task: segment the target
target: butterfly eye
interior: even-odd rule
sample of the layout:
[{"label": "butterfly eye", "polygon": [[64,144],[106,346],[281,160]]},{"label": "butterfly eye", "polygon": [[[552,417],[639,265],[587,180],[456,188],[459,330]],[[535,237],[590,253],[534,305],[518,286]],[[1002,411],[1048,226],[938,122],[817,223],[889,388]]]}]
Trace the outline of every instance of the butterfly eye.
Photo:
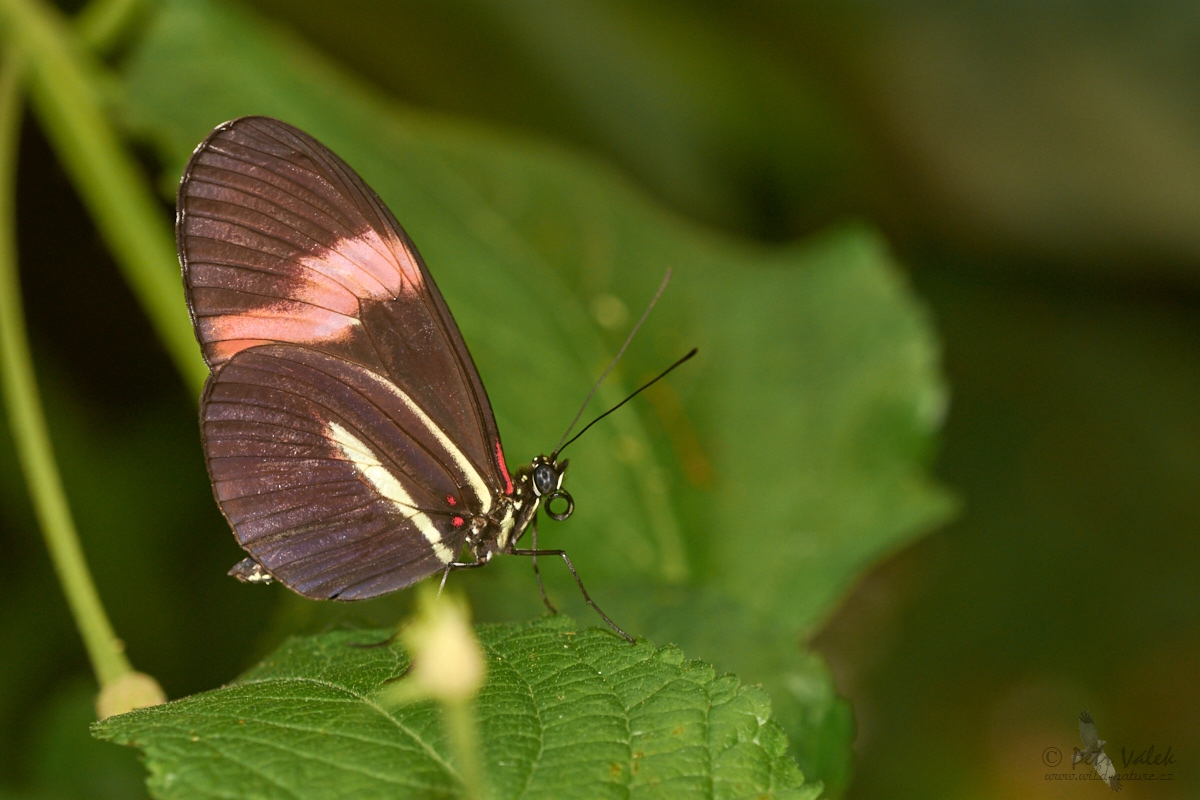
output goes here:
[{"label": "butterfly eye", "polygon": [[543,496],[552,492],[558,488],[559,478],[559,474],[549,463],[541,463],[534,469],[533,476],[533,480],[535,492],[538,496]]}]

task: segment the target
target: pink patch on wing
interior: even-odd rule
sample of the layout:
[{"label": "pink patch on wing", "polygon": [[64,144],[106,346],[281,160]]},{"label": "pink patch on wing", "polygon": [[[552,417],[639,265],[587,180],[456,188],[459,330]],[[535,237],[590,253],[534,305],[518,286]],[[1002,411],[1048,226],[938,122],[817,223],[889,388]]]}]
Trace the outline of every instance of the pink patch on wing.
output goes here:
[{"label": "pink patch on wing", "polygon": [[325,276],[289,261],[284,269],[272,263],[271,269],[254,270],[243,267],[204,263],[190,263],[188,280],[194,291],[193,300],[201,316],[209,315],[207,310],[211,304],[215,311],[220,311],[220,304],[228,300],[221,293],[232,291],[244,294],[242,299],[247,300],[246,310],[275,306],[287,301],[305,304],[349,316],[358,316],[360,300],[354,293]]},{"label": "pink patch on wing", "polygon": [[513,492],[513,486],[506,464],[500,441],[496,440],[496,453],[499,466],[506,484],[505,494],[510,496]]},{"label": "pink patch on wing", "polygon": [[[220,363],[246,348],[267,343],[315,344],[348,340],[359,321],[360,304],[364,300],[388,300],[419,295],[424,290],[424,278],[415,256],[395,233],[367,229],[353,237],[339,239],[331,248],[321,248],[298,258],[275,263],[266,274],[242,267],[202,262],[193,265],[191,279],[198,292],[210,290],[218,294],[210,300],[199,294],[197,331],[213,362]],[[233,290],[247,307],[228,313],[211,313],[232,310],[218,292]],[[209,314],[203,309],[211,301]]]},{"label": "pink patch on wing", "polygon": [[424,284],[424,278],[418,265],[415,255],[400,241],[391,236],[390,241],[391,249],[397,260],[397,267],[403,283],[401,290],[408,295],[415,295],[421,290]]},{"label": "pink patch on wing", "polygon": [[452,525],[457,528],[462,527],[465,523],[464,517],[459,516],[455,516],[452,520]]},{"label": "pink patch on wing", "polygon": [[285,298],[344,315],[357,317],[359,310],[359,298],[353,292],[329,279],[326,275],[316,274],[311,277],[303,276],[289,277]]},{"label": "pink patch on wing", "polygon": [[214,354],[226,359],[249,346],[269,342],[308,344],[345,340],[349,336],[352,326],[359,324],[357,318],[309,305],[285,301],[244,313],[213,316],[197,320],[197,327],[203,341],[210,344]]},{"label": "pink patch on wing", "polygon": [[446,499],[449,505],[453,506],[457,505],[457,499],[452,495],[446,495]]},{"label": "pink patch on wing", "polygon": [[341,239],[331,248],[318,250],[299,259],[300,265],[309,271],[315,279],[349,291],[361,299],[385,300],[404,295],[412,296],[418,293],[423,285],[423,278],[415,259],[403,244],[394,235],[388,235],[386,241],[376,230],[368,229],[354,237]]},{"label": "pink patch on wing", "polygon": [[228,360],[243,350],[262,345],[274,344],[274,342],[267,340],[243,339],[241,340],[231,340],[216,342],[211,345],[211,356],[214,363],[221,363]]}]

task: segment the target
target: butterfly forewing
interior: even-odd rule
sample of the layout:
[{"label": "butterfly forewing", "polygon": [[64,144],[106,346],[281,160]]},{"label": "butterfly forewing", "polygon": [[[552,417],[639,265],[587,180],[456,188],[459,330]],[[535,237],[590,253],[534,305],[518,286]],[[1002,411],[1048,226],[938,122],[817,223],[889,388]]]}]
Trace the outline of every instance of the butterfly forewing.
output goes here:
[{"label": "butterfly forewing", "polygon": [[217,499],[243,546],[272,576],[310,597],[365,598],[399,588],[438,570],[457,555],[472,515],[486,514],[494,495],[512,491],[488,398],[455,323],[414,246],[379,198],[341,159],[306,134],[274,119],[245,117],[217,128],[193,155],[179,190],[177,238],[191,313],[206,360],[213,371],[201,408],[205,449]]}]

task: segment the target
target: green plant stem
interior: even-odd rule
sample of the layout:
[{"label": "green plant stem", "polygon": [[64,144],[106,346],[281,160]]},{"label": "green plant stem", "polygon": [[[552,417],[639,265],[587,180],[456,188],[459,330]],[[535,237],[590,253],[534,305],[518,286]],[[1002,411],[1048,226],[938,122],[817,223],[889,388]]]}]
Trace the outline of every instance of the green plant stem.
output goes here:
[{"label": "green plant stem", "polygon": [[15,175],[21,111],[20,86],[23,63],[20,51],[10,47],[0,68],[0,384],[18,455],[52,560],[101,686],[133,670],[104,610],[84,559],[59,475],[38,394],[33,367],[25,331],[18,271],[15,235]]},{"label": "green plant stem", "polygon": [[127,29],[131,22],[151,6],[152,0],[91,0],[74,19],[73,28],[80,39],[94,53],[103,53],[108,51]]},{"label": "green plant stem", "polygon": [[465,790],[464,796],[470,800],[481,800],[485,797],[477,725],[474,715],[474,705],[472,701],[465,700],[457,702],[445,702],[441,704],[449,741]]},{"label": "green plant stem", "polygon": [[20,48],[26,60],[27,79],[33,108],[102,235],[183,377],[198,396],[208,372],[201,358],[185,308],[172,237],[151,189],[101,109],[96,66],[83,55],[61,14],[40,0],[0,0],[0,28],[6,33],[10,44]]}]

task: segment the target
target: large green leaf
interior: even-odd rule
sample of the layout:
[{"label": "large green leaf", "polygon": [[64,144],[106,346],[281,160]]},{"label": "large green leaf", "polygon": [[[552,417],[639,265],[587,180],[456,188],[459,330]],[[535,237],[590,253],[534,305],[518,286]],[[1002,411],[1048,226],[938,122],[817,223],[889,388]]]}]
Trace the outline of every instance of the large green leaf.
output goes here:
[{"label": "large green leaf", "polygon": [[[953,502],[923,471],[946,404],[931,327],[877,235],[864,227],[846,227],[804,247],[762,249],[707,234],[653,205],[606,168],[554,148],[414,112],[370,91],[293,37],[234,7],[200,0],[172,0],[155,18],[124,68],[129,126],[157,144],[172,183],[193,147],[216,123],[243,114],[276,115],[314,134],[352,164],[383,197],[417,242],[455,313],[489,390],[510,459],[518,461],[550,448],[668,266],[676,279],[612,379],[601,389],[598,405],[607,405],[693,345],[701,349],[695,361],[572,446],[569,485],[579,509],[568,524],[542,526],[541,544],[567,547],[594,596],[637,635],[661,632],[723,668],[745,663],[748,677],[778,690],[796,675],[825,675],[799,666],[796,643],[824,618],[850,582],[871,561],[948,517]],[[453,578],[468,587],[483,619],[525,618],[540,608],[527,566],[500,561],[483,571]],[[587,613],[561,564],[544,567],[552,594],[574,613]],[[797,740],[809,741],[815,730],[834,730],[844,759],[850,725],[843,723],[789,728]],[[832,692],[798,692],[789,720],[815,719],[807,702]]]},{"label": "large green leaf", "polygon": [[[562,616],[533,624],[483,625],[477,630],[486,652],[489,680],[476,703],[484,769],[494,797],[552,798],[655,797],[670,798],[817,797],[821,786],[806,783],[786,753],[786,736],[770,716],[770,704],[763,690],[744,687],[731,675],[719,676],[708,664],[686,660],[676,647],[656,648],[643,640],[633,647],[608,632],[581,629]],[[409,657],[397,648],[352,648],[347,644],[380,641],[387,633],[361,630],[294,639],[229,687],[113,718],[95,726],[99,737],[141,748],[151,774],[150,789],[158,797],[455,797],[462,789],[460,776],[446,744],[438,706],[425,702],[388,710],[373,695],[383,684],[406,671]]]},{"label": "large green leaf", "polygon": [[654,207],[605,170],[547,148],[422,116],[377,98],[296,41],[227,6],[182,0],[168,4],[129,63],[126,95],[132,123],[159,143],[174,175],[196,143],[216,122],[245,113],[275,114],[313,133],[350,161],[381,194],[417,241],[456,313],[492,396],[511,459],[549,448],[627,326],[600,324],[644,302],[668,265],[676,268],[676,281],[623,365],[622,375],[601,390],[605,402],[620,397],[629,383],[695,343],[702,355],[649,403],[615,417],[574,446],[571,486],[579,503],[571,544],[592,583],[627,580],[631,574],[666,583],[713,582],[798,631],[808,630],[867,560],[947,516],[949,499],[926,480],[922,467],[944,407],[935,343],[924,318],[876,236],[864,229],[848,228],[806,248],[762,251],[705,235]]}]

